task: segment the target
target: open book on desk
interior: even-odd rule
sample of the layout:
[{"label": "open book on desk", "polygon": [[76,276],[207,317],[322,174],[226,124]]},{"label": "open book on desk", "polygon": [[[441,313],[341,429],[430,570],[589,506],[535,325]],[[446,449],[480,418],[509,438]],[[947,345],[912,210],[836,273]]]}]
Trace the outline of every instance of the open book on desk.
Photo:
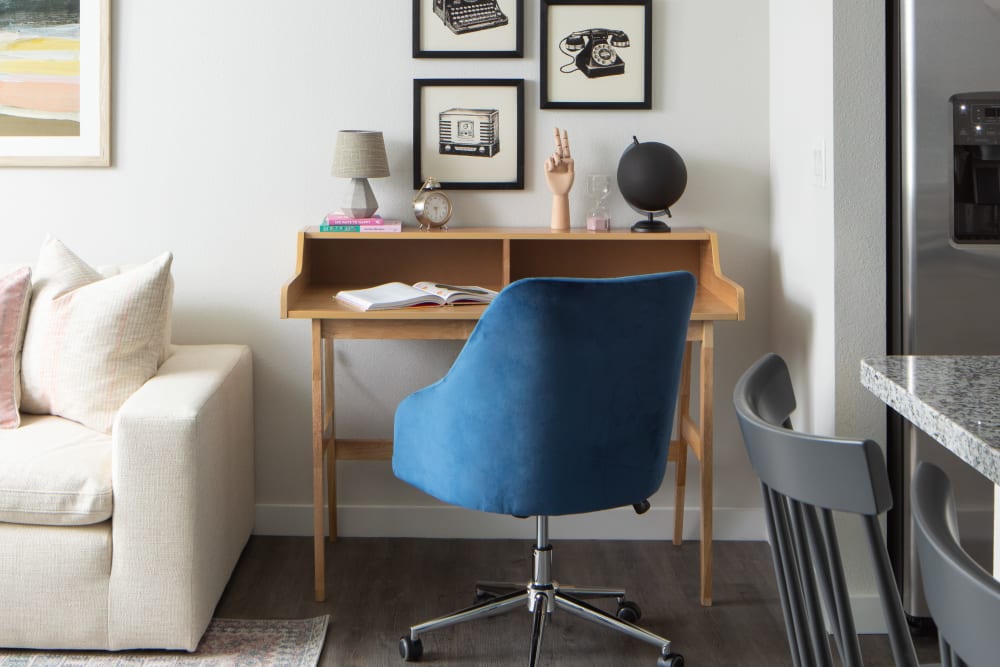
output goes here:
[{"label": "open book on desk", "polygon": [[335,299],[353,308],[364,311],[394,309],[415,306],[435,306],[469,304],[482,304],[491,302],[498,292],[477,286],[461,286],[437,283],[429,281],[422,281],[410,286],[397,281],[366,289],[354,290],[342,290],[335,295]]}]

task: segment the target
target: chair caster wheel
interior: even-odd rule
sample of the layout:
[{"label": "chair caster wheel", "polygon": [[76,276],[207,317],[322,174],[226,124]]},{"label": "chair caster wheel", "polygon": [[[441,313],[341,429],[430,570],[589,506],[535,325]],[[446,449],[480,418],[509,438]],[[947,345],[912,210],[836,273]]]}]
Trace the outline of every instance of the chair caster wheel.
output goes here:
[{"label": "chair caster wheel", "polygon": [[662,654],[658,660],[657,667],[684,667],[684,659],[682,655],[674,653],[669,653],[665,654]]},{"label": "chair caster wheel", "polygon": [[421,639],[412,640],[409,636],[402,636],[399,641],[399,652],[401,657],[404,661],[411,662],[419,661],[423,652]]},{"label": "chair caster wheel", "polygon": [[641,609],[635,602],[624,600],[619,603],[616,615],[617,619],[630,623],[635,624],[641,619],[642,613]]}]

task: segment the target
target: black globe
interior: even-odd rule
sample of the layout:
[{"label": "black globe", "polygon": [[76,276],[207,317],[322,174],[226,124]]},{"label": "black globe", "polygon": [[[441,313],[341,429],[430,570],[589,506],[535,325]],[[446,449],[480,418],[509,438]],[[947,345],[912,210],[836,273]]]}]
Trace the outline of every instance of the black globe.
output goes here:
[{"label": "black globe", "polygon": [[634,142],[623,153],[620,159],[617,174],[618,187],[627,203],[635,209],[648,215],[647,225],[656,225],[658,229],[634,229],[637,231],[668,231],[669,227],[662,223],[652,221],[652,216],[665,214],[669,217],[669,208],[683,195],[687,182],[687,171],[684,161],[674,149],[662,143],[650,141],[641,143],[634,137]]}]

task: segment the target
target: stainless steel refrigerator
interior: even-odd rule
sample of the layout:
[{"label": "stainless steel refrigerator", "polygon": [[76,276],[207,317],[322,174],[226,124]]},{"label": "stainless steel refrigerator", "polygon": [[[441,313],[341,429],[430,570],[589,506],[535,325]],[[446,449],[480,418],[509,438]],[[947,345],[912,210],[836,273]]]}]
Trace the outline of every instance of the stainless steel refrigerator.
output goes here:
[{"label": "stainless steel refrigerator", "polygon": [[[889,4],[889,200],[889,352],[895,354],[1000,354],[1000,19],[1000,0],[892,0]],[[919,431],[895,416],[890,419],[888,455],[896,506],[888,517],[890,551],[903,596],[904,608],[919,627],[929,615],[920,584],[911,527],[909,484],[917,460],[931,460],[943,466],[955,484],[963,543],[985,567],[991,568],[993,485]]]}]

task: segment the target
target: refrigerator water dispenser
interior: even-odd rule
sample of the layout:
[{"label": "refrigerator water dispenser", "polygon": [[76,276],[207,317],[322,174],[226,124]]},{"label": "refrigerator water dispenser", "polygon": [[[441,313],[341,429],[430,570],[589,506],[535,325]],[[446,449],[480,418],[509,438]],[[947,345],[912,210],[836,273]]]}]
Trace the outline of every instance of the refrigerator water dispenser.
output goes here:
[{"label": "refrigerator water dispenser", "polygon": [[952,238],[957,243],[1000,243],[1000,92],[977,92],[958,94],[951,97],[953,109],[953,211]]}]

